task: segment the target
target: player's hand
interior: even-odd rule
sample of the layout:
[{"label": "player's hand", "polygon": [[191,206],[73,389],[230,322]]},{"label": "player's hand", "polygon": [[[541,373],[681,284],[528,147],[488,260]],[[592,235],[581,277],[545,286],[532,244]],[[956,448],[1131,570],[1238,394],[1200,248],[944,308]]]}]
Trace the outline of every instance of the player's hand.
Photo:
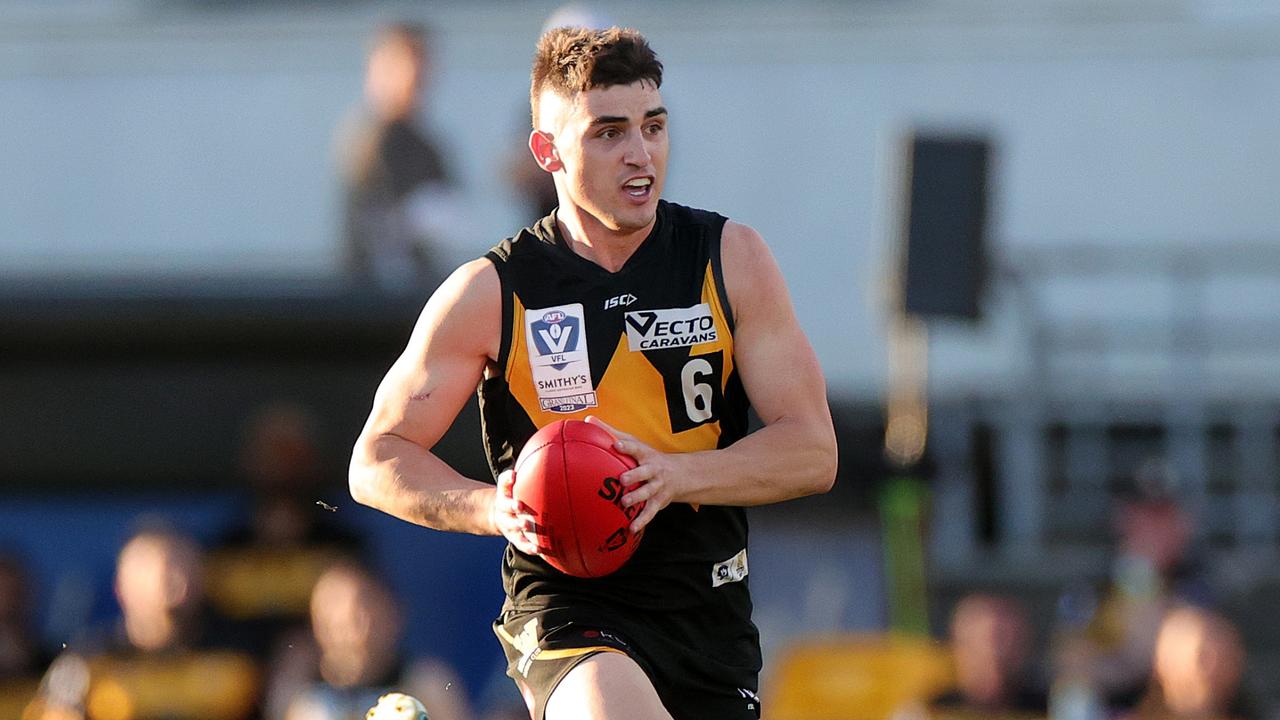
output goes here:
[{"label": "player's hand", "polygon": [[537,555],[543,549],[548,547],[547,540],[530,507],[516,499],[513,493],[515,478],[513,470],[507,469],[498,475],[491,513],[492,522],[498,533],[504,537],[517,549],[526,554]]},{"label": "player's hand", "polygon": [[616,440],[613,448],[635,459],[637,467],[622,473],[619,478],[625,487],[640,484],[621,498],[623,506],[628,507],[644,503],[644,509],[631,521],[630,532],[637,533],[655,517],[658,512],[675,500],[680,475],[676,468],[679,456],[654,449],[634,436],[616,429],[594,416],[587,416],[586,421],[600,427],[610,433]]}]

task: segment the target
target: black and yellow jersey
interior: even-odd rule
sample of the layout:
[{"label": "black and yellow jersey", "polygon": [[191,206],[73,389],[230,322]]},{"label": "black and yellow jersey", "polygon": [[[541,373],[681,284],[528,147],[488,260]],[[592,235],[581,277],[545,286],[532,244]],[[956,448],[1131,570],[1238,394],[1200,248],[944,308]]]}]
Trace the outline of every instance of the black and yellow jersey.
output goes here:
[{"label": "black and yellow jersey", "polygon": [[[529,437],[539,428],[557,420],[594,415],[664,452],[686,452],[726,447],[746,434],[748,404],[734,361],[734,317],[724,287],[719,251],[725,217],[662,201],[653,230],[618,272],[610,272],[573,252],[560,235],[553,214],[495,247],[487,254],[501,280],[503,329],[496,373],[481,384],[480,395],[486,449],[494,475],[510,466]],[[746,589],[747,522],[742,508],[674,504],[662,510],[648,526],[636,555],[619,571],[605,578],[579,579],[561,574],[539,559],[508,548],[503,564],[504,582],[513,607],[535,610],[563,595],[625,608],[680,609],[728,602],[734,616],[749,623],[750,601]]]}]

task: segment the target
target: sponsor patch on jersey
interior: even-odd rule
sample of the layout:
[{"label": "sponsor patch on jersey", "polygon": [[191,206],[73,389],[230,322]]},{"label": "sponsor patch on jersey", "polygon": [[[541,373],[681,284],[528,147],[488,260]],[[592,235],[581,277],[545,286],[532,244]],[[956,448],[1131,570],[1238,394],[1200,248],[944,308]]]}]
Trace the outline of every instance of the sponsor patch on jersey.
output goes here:
[{"label": "sponsor patch on jersey", "polygon": [[653,310],[630,311],[624,316],[629,347],[632,352],[694,345],[718,341],[718,334],[714,318],[708,304],[704,303],[686,308],[673,308]]},{"label": "sponsor patch on jersey", "polygon": [[714,565],[712,571],[712,586],[716,587],[733,582],[740,582],[748,576],[747,552],[745,548],[731,558]]},{"label": "sponsor patch on jersey", "polygon": [[541,410],[558,413],[574,413],[597,405],[597,398],[591,378],[587,347],[583,304],[573,304],[525,311],[526,337],[533,379]]}]

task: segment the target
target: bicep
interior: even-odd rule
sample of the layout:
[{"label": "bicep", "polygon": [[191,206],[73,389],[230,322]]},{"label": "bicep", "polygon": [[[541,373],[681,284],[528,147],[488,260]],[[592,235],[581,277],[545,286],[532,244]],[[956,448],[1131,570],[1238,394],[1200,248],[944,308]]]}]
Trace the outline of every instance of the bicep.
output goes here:
[{"label": "bicep", "polygon": [[407,346],[383,379],[375,395],[373,411],[364,432],[366,436],[391,435],[401,437],[425,448],[431,448],[448,429],[477,386],[496,346],[501,312],[496,275],[488,261],[476,261],[484,265],[469,264],[456,272],[436,292],[421,313]]}]

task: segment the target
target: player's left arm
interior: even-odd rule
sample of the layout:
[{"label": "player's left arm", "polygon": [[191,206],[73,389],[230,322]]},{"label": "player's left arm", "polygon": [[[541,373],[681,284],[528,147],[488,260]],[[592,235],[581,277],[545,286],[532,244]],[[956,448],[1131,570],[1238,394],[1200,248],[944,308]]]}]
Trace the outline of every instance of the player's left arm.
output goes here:
[{"label": "player's left arm", "polygon": [[836,467],[836,441],[826,394],[825,381],[815,353],[798,322],[781,271],[760,234],[746,225],[728,222],[722,235],[722,261],[725,283],[735,320],[734,360],[746,393],[765,427],[724,449],[682,454],[663,453],[622,432],[610,429],[619,439],[617,449],[636,458],[639,466],[621,477],[625,484],[645,483],[623,498],[624,505],[646,502],[646,507],[633,523],[633,530],[642,527],[670,502],[746,506],[772,503],[829,490],[834,482]]}]

